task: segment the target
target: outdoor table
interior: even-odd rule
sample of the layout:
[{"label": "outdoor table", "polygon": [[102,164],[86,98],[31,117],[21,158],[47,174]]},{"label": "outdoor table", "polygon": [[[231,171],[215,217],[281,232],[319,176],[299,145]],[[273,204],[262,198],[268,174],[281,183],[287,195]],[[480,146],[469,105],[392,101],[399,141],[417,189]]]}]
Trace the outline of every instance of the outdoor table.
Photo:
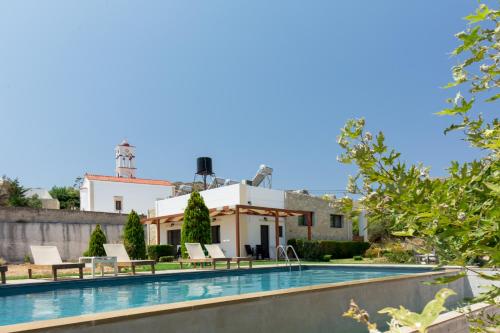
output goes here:
[{"label": "outdoor table", "polygon": [[102,257],[80,257],[78,262],[83,263],[90,264],[92,269],[92,277],[95,278],[95,272],[96,266],[100,266],[101,268],[101,276],[104,276],[104,266],[110,266],[114,268],[114,275],[117,276],[117,270],[118,272],[117,263],[117,257],[113,257],[106,256]]}]

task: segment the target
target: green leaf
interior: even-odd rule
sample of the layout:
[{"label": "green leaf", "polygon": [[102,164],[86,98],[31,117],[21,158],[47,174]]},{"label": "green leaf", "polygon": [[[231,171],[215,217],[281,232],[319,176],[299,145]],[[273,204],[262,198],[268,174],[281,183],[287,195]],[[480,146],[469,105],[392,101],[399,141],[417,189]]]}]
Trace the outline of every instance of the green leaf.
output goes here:
[{"label": "green leaf", "polygon": [[471,14],[463,18],[466,20],[470,22],[471,23],[476,23],[485,20],[492,11],[484,4],[481,4],[474,14]]},{"label": "green leaf", "polygon": [[446,284],[457,280],[462,278],[466,276],[466,273],[464,272],[457,273],[459,274],[449,276],[441,277],[437,278],[430,282],[424,282],[423,284],[427,285],[431,285]]},{"label": "green leaf", "polygon": [[491,183],[489,182],[484,182],[485,186],[486,186],[494,192],[498,194],[500,194],[500,185]]},{"label": "green leaf", "polygon": [[487,102],[491,102],[496,100],[500,98],[500,94],[497,94],[485,100]]}]

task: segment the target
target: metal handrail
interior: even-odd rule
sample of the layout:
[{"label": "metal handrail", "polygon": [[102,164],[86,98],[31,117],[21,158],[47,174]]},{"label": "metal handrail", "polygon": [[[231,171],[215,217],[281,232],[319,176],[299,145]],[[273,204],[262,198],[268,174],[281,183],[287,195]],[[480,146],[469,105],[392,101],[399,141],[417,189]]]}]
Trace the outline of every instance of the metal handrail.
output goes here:
[{"label": "metal handrail", "polygon": [[277,245],[276,262],[278,266],[279,256],[280,258],[280,252],[282,253],[285,260],[285,265],[288,265],[291,272],[291,267],[292,267],[290,259],[288,256],[288,249],[291,249],[294,256],[299,266],[299,270],[301,271],[301,265],[300,260],[295,250],[292,245],[287,245],[286,247],[283,245],[279,245],[278,247]]}]

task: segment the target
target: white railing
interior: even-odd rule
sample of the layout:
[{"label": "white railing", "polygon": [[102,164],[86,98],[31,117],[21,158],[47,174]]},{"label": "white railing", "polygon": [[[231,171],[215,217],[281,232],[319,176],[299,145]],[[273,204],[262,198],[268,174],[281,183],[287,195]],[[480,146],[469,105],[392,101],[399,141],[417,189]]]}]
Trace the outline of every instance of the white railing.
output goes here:
[{"label": "white railing", "polygon": [[278,265],[281,253],[285,261],[285,265],[287,265],[291,271],[292,264],[291,263],[290,258],[288,255],[288,250],[290,250],[298,264],[299,268],[299,271],[301,271],[301,265],[300,260],[293,246],[289,245],[285,246],[284,245],[281,245],[277,246],[276,260],[276,264]]}]

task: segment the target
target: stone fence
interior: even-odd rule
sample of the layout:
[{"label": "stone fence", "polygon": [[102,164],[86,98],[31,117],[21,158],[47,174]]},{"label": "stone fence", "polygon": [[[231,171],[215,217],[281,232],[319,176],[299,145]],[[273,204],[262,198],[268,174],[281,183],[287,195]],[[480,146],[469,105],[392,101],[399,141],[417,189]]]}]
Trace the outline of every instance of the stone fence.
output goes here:
[{"label": "stone fence", "polygon": [[26,255],[31,256],[29,245],[56,245],[63,260],[75,260],[87,249],[90,236],[96,225],[100,224],[107,237],[108,242],[120,242],[127,216],[123,214],[78,211],[23,208],[8,208],[0,207],[0,257],[11,263],[23,261]]}]

